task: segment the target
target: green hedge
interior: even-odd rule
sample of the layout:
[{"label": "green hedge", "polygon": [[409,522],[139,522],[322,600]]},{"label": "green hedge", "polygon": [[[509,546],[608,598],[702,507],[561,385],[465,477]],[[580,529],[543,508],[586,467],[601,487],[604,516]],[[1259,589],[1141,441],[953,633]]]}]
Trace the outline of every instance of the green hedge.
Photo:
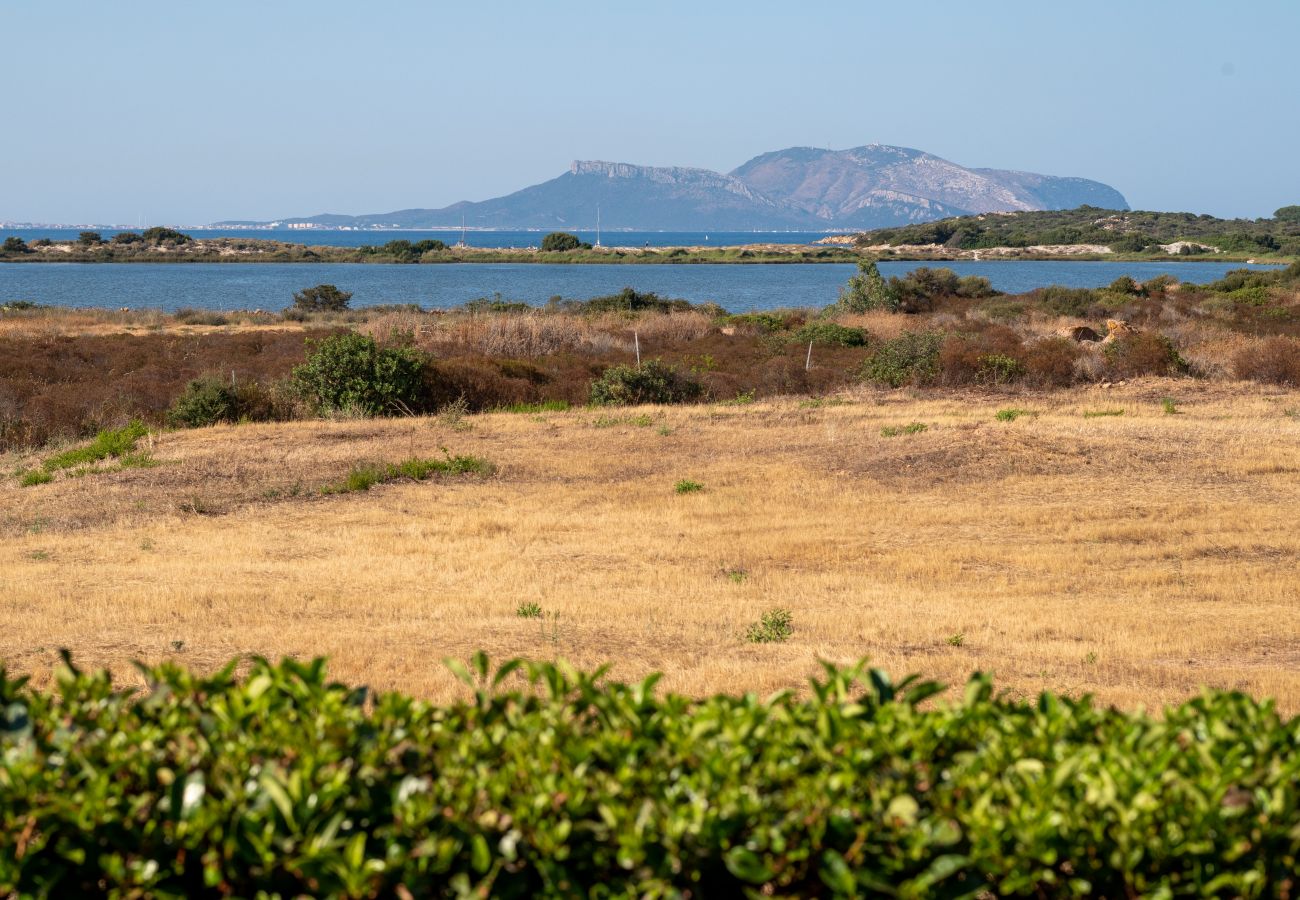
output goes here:
[{"label": "green hedge", "polygon": [[896,686],[876,670],[828,668],[807,697],[718,696],[700,701],[653,694],[654,679],[628,686],[559,666],[511,662],[494,671],[482,655],[456,670],[473,688],[464,702],[444,706],[328,683],[322,663],[256,662],[236,680],[233,665],[208,678],[171,666],[141,669],[148,689],[133,695],[114,688],[107,677],[64,670],[54,693],[30,692],[21,678],[0,677],[0,895],[155,895],[538,896],[978,896],[1296,896],[1300,823],[1297,813],[1297,720],[1283,721],[1271,706],[1234,693],[1207,694],[1155,718],[1047,695],[1029,703],[995,695],[987,678],[974,677],[962,696],[917,705],[939,687],[911,680]]}]

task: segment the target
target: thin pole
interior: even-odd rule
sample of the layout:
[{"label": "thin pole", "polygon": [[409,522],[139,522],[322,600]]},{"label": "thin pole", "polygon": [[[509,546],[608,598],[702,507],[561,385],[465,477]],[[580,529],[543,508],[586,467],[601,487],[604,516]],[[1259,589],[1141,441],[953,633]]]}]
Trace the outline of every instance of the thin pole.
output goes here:
[{"label": "thin pole", "polygon": [[810,371],[811,363],[811,357],[813,344],[814,343],[810,342],[808,348],[805,369],[805,371]]},{"label": "thin pole", "polygon": [[634,330],[634,338],[636,349],[636,359],[638,370],[641,366],[641,357],[639,343],[639,336],[638,332]]}]

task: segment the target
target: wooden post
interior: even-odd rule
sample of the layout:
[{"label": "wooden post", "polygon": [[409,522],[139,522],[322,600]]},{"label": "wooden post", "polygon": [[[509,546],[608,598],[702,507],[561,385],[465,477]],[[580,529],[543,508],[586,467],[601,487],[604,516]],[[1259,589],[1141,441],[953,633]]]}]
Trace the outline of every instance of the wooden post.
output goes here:
[{"label": "wooden post", "polygon": [[810,371],[811,363],[811,357],[813,345],[811,341],[809,344],[806,361],[805,372]]},{"label": "wooden post", "polygon": [[639,336],[638,332],[634,330],[634,338],[636,349],[636,362],[638,370],[641,366],[641,357],[639,343]]}]

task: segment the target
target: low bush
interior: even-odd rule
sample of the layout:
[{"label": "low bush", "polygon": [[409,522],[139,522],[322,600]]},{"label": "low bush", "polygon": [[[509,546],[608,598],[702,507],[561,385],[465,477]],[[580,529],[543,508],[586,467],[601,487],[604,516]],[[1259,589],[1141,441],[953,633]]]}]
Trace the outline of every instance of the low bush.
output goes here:
[{"label": "low bush", "polygon": [[1054,336],[1025,344],[1023,357],[1026,375],[1029,380],[1045,387],[1067,387],[1077,379],[1076,363],[1085,351],[1074,341],[1067,337]]},{"label": "low bush", "polygon": [[940,371],[939,358],[944,336],[937,332],[905,332],[897,338],[882,343],[865,363],[863,369],[863,376],[871,381],[897,388],[907,384],[923,384],[934,380]]},{"label": "low bush", "polygon": [[704,489],[704,484],[688,479],[683,479],[676,482],[674,486],[675,493],[680,494],[685,494],[702,492]]},{"label": "low bush", "polygon": [[167,421],[174,426],[191,428],[212,426],[219,423],[236,421],[239,416],[239,399],[235,389],[220,377],[208,376],[190,381],[167,413]]},{"label": "low bush", "polygon": [[639,367],[624,365],[611,366],[590,386],[590,402],[595,405],[626,405],[683,403],[698,400],[704,393],[700,383],[657,360],[650,360]]},{"label": "low bush", "polygon": [[1189,367],[1169,339],[1155,332],[1134,332],[1123,336],[1104,347],[1104,356],[1108,369],[1116,376],[1125,378],[1147,375],[1167,376],[1185,374]]},{"label": "low bush", "polygon": [[916,313],[927,312],[934,308],[936,300],[948,297],[972,299],[982,299],[999,295],[986,278],[975,276],[958,277],[951,269],[920,267],[900,278],[894,277],[889,280],[889,291],[895,299],[896,308],[901,312]]},{"label": "low bush", "polygon": [[206,676],[169,664],[142,668],[131,689],[64,664],[52,690],[37,690],[0,668],[0,895],[29,896],[770,896],[1284,896],[1300,868],[1300,756],[1295,749],[1300,720],[1282,718],[1272,703],[1217,690],[1151,716],[1050,694],[1019,700],[980,675],[936,702],[943,686],[858,666],[825,668],[807,691],[692,698],[655,692],[656,676],[630,685],[561,664],[513,661],[496,668],[482,654],[456,667],[467,699],[441,704],[331,682],[321,661],[235,664]]},{"label": "low bush", "polygon": [[868,341],[868,334],[864,329],[844,326],[830,321],[814,321],[806,324],[791,335],[791,342],[802,344],[815,343],[813,344],[853,347],[865,346]]},{"label": "low bush", "polygon": [[350,332],[331,336],[315,344],[305,363],[293,369],[293,379],[303,397],[327,412],[356,412],[372,416],[416,412],[422,408],[424,371],[429,359],[425,355],[410,347],[380,347],[373,338]]},{"label": "low bush", "polygon": [[229,317],[219,312],[208,310],[201,310],[190,308],[180,308],[173,315],[174,321],[181,324],[212,326],[223,326],[230,323]]},{"label": "low bush", "polygon": [[1238,351],[1232,359],[1232,369],[1237,378],[1271,384],[1300,386],[1300,339],[1277,336],[1259,341]]}]

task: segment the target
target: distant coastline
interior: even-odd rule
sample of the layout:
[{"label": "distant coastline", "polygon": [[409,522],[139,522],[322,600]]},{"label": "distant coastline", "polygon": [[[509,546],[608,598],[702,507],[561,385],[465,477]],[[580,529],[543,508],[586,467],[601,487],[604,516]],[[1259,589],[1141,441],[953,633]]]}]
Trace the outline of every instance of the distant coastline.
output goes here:
[{"label": "distant coastline", "polygon": [[[804,244],[753,243],[724,245],[604,246],[548,253],[535,247],[460,247],[439,241],[425,242],[394,241],[378,246],[313,245],[257,238],[187,238],[183,240],[166,240],[151,244],[110,242],[88,243],[75,240],[23,242],[22,249],[0,250],[0,263],[36,264],[225,263],[279,263],[434,264],[485,263],[673,265],[706,264],[844,264],[869,259],[936,262],[993,260],[1152,261],[1149,254],[1123,253],[1101,245],[1062,244],[1021,247],[992,247],[970,250],[939,245],[861,245],[848,236]],[[1165,261],[1288,262],[1290,257],[1252,253],[1215,252],[1207,247],[1205,252],[1166,256]]]}]

